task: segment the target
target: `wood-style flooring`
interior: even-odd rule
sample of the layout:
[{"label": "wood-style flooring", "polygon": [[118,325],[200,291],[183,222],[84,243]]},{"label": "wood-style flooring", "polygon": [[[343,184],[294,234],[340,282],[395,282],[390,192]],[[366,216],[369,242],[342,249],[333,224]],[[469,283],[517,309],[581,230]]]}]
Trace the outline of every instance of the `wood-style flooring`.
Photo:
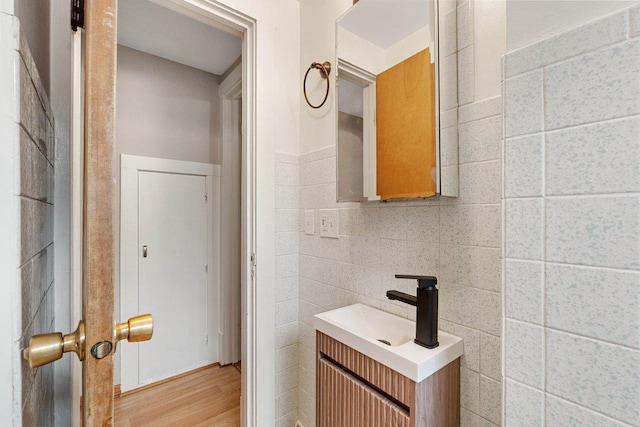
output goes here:
[{"label": "wood-style flooring", "polygon": [[208,427],[235,427],[240,425],[240,403],[241,375],[238,368],[232,365],[221,367],[216,364],[157,385],[115,398],[115,427],[172,426],[187,427],[191,426]]}]

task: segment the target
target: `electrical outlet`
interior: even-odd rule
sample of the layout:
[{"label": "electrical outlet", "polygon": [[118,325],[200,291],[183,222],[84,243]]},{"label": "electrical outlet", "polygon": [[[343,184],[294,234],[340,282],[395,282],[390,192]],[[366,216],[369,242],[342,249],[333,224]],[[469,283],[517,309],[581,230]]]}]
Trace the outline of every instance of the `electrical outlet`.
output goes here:
[{"label": "electrical outlet", "polygon": [[339,234],[339,209],[323,209],[319,211],[321,216],[321,220],[320,224],[321,228],[320,233],[321,237],[338,238]]},{"label": "electrical outlet", "polygon": [[315,227],[314,218],[314,211],[312,210],[305,210],[304,227],[305,234],[309,235],[313,235],[314,233],[314,225]]}]

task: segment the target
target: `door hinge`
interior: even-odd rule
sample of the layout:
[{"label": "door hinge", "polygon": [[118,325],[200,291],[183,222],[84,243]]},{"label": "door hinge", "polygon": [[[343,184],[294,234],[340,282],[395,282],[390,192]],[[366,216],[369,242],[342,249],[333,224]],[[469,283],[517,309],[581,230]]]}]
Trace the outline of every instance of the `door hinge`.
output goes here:
[{"label": "door hinge", "polygon": [[77,31],[78,27],[84,28],[85,3],[85,0],[71,0],[71,27],[73,31]]},{"label": "door hinge", "polygon": [[208,265],[205,265],[205,272],[208,273]]},{"label": "door hinge", "polygon": [[208,340],[208,335],[206,335],[205,338],[205,345],[208,345],[209,339]]},{"label": "door hinge", "polygon": [[208,195],[206,192],[204,196],[205,204],[208,200]]}]

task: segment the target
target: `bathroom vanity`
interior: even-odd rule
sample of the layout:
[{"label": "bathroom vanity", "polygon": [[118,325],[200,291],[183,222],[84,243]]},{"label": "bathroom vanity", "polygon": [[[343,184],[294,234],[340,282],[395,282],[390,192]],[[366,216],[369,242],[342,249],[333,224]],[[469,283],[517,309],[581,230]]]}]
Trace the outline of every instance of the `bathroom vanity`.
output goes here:
[{"label": "bathroom vanity", "polygon": [[463,352],[462,339],[443,332],[439,333],[440,345],[434,349],[428,349],[414,344],[415,322],[360,304],[354,305],[316,315],[315,320],[317,346],[316,405],[316,426],[322,427],[360,426],[365,427],[387,426],[410,427],[457,427],[460,423],[460,357]]}]

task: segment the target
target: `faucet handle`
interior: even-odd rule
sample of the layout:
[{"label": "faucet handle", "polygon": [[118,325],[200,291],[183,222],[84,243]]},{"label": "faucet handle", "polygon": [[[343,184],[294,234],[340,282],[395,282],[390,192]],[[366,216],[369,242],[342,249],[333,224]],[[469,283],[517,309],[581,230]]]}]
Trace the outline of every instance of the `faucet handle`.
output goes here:
[{"label": "faucet handle", "polygon": [[394,278],[405,279],[414,279],[418,281],[418,289],[424,289],[435,288],[437,282],[437,278],[433,276],[412,275],[408,275],[396,274]]}]

